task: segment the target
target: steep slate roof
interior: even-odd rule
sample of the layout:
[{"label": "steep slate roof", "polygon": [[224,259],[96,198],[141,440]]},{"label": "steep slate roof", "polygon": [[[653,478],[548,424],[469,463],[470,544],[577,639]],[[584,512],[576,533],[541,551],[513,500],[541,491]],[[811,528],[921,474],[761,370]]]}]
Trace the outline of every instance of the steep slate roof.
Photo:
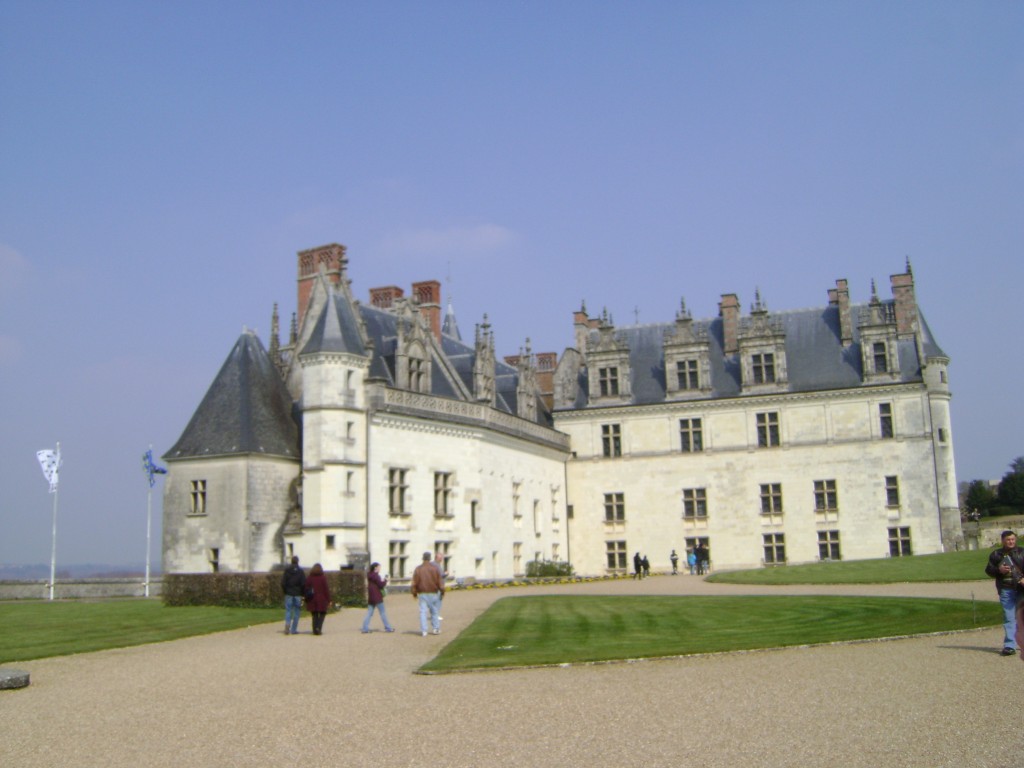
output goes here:
[{"label": "steep slate roof", "polygon": [[[440,345],[445,360],[436,360],[432,368],[431,395],[456,399],[463,399],[445,375],[445,368],[461,381],[468,391],[473,392],[473,368],[476,356],[475,347],[467,344],[458,337],[447,335],[443,331]],[[395,355],[397,344],[397,317],[388,311],[367,305],[360,305],[359,310],[368,334],[372,341],[375,354],[370,366],[371,375],[382,378],[393,386],[395,371]],[[496,359],[495,365],[497,397],[495,407],[499,410],[515,415],[517,411],[515,398],[518,375],[516,368]]]},{"label": "steep slate roof", "polygon": [[[845,349],[841,344],[837,306],[770,313],[771,317],[781,322],[785,335],[788,392],[801,392],[860,387],[862,383],[862,363],[858,317],[865,304],[851,306],[853,321],[853,343]],[[664,334],[675,328],[673,323],[620,327],[615,334],[624,338],[629,347],[633,404],[663,403],[666,392],[666,376],[663,348]],[[736,397],[742,394],[739,356],[723,354],[723,323],[721,318],[693,321],[694,329],[702,328],[707,331],[712,392],[708,398]],[[922,381],[922,372],[914,339],[902,339],[897,341],[901,382]],[[918,314],[927,356],[944,356],[923,318]],[[595,344],[600,331],[591,330],[589,337]],[[587,378],[583,376],[580,384],[587,387]],[[576,408],[584,403],[578,398]]]},{"label": "steep slate roof", "polygon": [[304,355],[320,352],[352,353],[358,355],[365,355],[365,350],[353,308],[341,295],[332,292],[325,303],[310,338],[300,354]]},{"label": "steep slate roof", "polygon": [[300,454],[298,426],[292,416],[292,401],[283,381],[257,335],[247,332],[241,335],[178,441],[163,457],[167,460],[253,453],[298,458]]}]

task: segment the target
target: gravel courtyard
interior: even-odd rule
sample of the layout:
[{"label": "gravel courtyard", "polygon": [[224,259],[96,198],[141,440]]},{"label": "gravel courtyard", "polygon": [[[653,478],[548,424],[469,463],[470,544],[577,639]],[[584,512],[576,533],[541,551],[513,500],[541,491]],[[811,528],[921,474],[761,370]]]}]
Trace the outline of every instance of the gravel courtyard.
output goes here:
[{"label": "gravel courtyard", "polygon": [[[29,688],[0,692],[0,767],[254,766],[586,766],[707,768],[888,766],[1009,768],[1024,762],[1024,722],[1021,701],[1024,662],[999,656],[1001,629],[888,641],[619,664],[433,676],[412,673],[497,598],[538,591],[537,587],[453,592],[445,598],[443,634],[420,637],[415,602],[407,595],[391,595],[386,604],[397,633],[359,633],[363,612],[352,608],[327,618],[323,637],[311,636],[306,614],[300,636],[283,635],[283,622],[166,643],[12,664],[31,673]],[[583,594],[858,594],[995,599],[991,582],[864,587],[763,588],[717,585],[682,575],[556,587],[544,591]]]}]

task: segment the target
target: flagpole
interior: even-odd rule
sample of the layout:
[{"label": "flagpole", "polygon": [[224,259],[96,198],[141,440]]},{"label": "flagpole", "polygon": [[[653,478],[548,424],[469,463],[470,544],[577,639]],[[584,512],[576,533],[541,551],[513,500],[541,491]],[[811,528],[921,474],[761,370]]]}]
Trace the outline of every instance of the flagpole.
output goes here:
[{"label": "flagpole", "polygon": [[151,517],[152,495],[152,486],[148,488],[147,509],[147,534],[145,577],[144,596],[148,598],[150,594],[150,563],[151,541]]},{"label": "flagpole", "polygon": [[[55,582],[56,544],[57,524],[57,516],[58,488],[54,487],[53,517],[52,522],[52,538],[51,561],[49,592],[49,600],[54,600]],[[59,441],[57,444],[57,454],[59,457],[60,446]]]}]

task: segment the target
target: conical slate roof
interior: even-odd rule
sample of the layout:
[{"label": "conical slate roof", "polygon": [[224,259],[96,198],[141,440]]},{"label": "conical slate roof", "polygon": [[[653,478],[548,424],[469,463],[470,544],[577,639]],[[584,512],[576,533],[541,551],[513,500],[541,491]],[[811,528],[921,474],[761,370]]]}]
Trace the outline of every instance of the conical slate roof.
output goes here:
[{"label": "conical slate roof", "polygon": [[358,320],[350,303],[336,294],[331,294],[326,301],[312,333],[301,354],[305,355],[323,352],[348,353],[365,356],[366,352],[358,326]]},{"label": "conical slate roof", "polygon": [[169,460],[210,456],[255,453],[296,458],[300,456],[298,428],[292,417],[292,402],[285,385],[257,336],[247,331],[241,335],[178,441],[162,458]]}]

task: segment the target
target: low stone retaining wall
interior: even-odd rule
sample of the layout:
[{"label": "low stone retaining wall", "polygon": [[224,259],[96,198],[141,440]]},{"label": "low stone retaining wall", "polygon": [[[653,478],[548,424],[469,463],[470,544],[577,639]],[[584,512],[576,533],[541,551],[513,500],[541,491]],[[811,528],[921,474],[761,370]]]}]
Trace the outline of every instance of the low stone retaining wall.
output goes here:
[{"label": "low stone retaining wall", "polygon": [[[74,599],[130,597],[145,597],[144,578],[135,578],[95,578],[58,580],[55,585],[54,594],[55,599]],[[28,581],[0,580],[0,600],[41,599],[49,599],[49,580],[34,580]],[[149,597],[160,597],[162,593],[162,578],[150,578]]]}]

